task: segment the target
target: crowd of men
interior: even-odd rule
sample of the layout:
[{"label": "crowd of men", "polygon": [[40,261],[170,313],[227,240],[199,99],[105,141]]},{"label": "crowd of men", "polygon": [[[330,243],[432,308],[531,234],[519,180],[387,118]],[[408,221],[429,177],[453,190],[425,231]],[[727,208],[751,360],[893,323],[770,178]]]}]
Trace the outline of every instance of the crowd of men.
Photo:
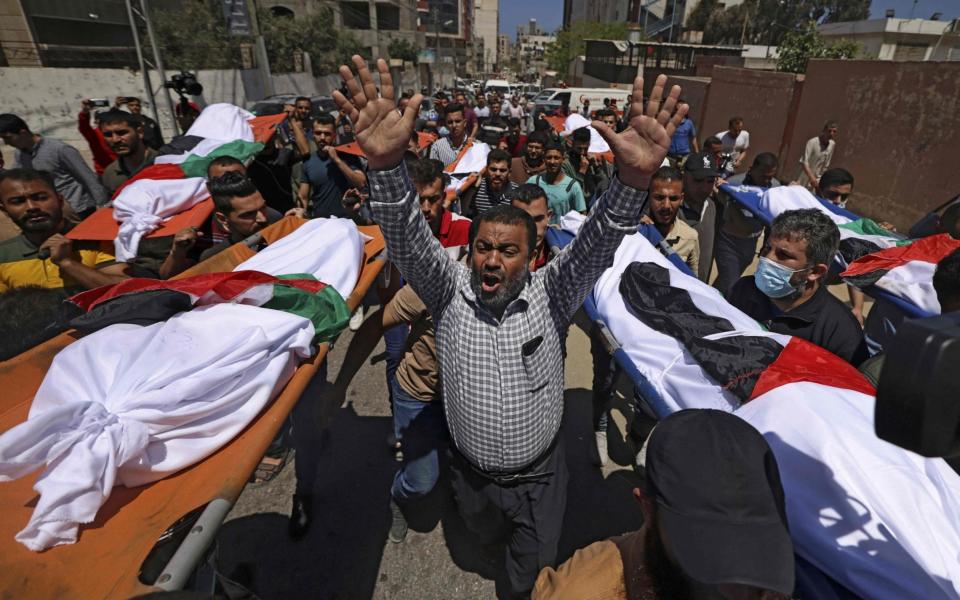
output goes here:
[{"label": "crowd of men", "polygon": [[[0,114],[0,137],[15,150],[12,166],[0,174],[0,209],[9,221],[0,241],[0,317],[5,359],[57,332],[56,303],[68,294],[134,277],[169,278],[251,236],[287,214],[305,218],[341,217],[381,225],[393,270],[380,286],[380,308],[364,318],[360,310],[342,367],[326,393],[341,397],[382,336],[387,346],[386,380],[395,426],[387,444],[402,460],[391,489],[391,541],[401,543],[407,534],[406,510],[433,490],[447,469],[461,515],[479,543],[503,546],[504,597],[581,597],[607,589],[612,597],[788,597],[793,589],[793,559],[775,461],[762,437],[743,421],[718,411],[683,411],[659,423],[637,462],[646,484],[635,492],[645,522],[641,531],[588,546],[559,568],[555,560],[566,501],[567,472],[559,432],[562,411],[564,342],[571,319],[612,259],[622,238],[648,223],[699,279],[716,287],[730,303],[772,330],[810,340],[858,367],[870,356],[863,330],[863,295],[851,287],[849,306],[830,292],[830,267],[841,237],[835,224],[817,210],[786,211],[768,227],[718,188],[723,182],[759,186],[801,185],[841,207],[853,191],[854,175],[832,164],[840,127],[832,120],[806,144],[799,165],[784,165],[773,152],[752,150],[743,118],[731,117],[727,129],[701,140],[676,87],[668,89],[660,78],[644,103],[638,86],[623,113],[613,104],[585,113],[595,124],[561,135],[542,114],[533,119],[518,96],[437,92],[426,111],[420,111],[421,94],[395,93],[383,63],[378,91],[364,62],[357,59],[355,73],[342,66],[346,93],[334,93],[342,115],[315,114],[307,97],[286,107],[288,119],[251,162],[222,156],[209,163],[207,185],[215,207],[210,223],[169,236],[144,239],[134,261],[117,263],[110,243],[74,241],[64,235],[112,198],[121,185],[165,152],[163,137],[136,97],[118,97],[113,108],[92,115],[89,101],[82,102],[77,127],[90,146],[93,168],[69,144],[35,133],[18,115]],[[317,441],[310,429],[312,398],[304,397],[292,416],[298,481],[288,528],[292,538],[302,538],[311,527]],[[606,410],[613,364],[593,331],[595,427],[599,462],[606,462]],[[960,309],[960,253],[941,263],[935,283],[944,312]],[[588,216],[569,249],[554,256],[546,241],[547,231],[572,210]],[[478,142],[491,145],[485,166],[454,187],[448,167]],[[257,477],[266,482],[281,469],[288,453],[280,439],[258,468]],[[941,218],[941,231],[960,238],[960,208],[953,206]],[[743,488],[720,497],[694,493],[735,479]],[[591,139],[597,134],[608,144],[613,159],[590,153]],[[365,154],[362,158],[337,147],[355,139]],[[743,275],[759,255],[755,275]],[[733,451],[739,460],[720,460]]]}]

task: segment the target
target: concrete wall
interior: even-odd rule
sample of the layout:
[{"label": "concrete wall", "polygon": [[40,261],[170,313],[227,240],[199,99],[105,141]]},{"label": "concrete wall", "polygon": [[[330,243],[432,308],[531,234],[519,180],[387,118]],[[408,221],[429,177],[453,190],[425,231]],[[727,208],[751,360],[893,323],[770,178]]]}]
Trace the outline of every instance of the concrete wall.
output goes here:
[{"label": "concrete wall", "polygon": [[766,151],[778,153],[787,127],[790,110],[796,91],[796,76],[791,74],[716,66],[712,70],[713,75],[707,97],[700,134],[700,141],[727,128],[729,119],[735,115],[744,118],[745,128],[750,134],[750,146],[746,164],[741,165],[741,171],[749,167],[749,163],[757,153]]},{"label": "concrete wall", "polygon": [[681,76],[670,77],[668,85],[680,85],[682,88],[682,99],[686,101],[690,106],[690,111],[687,115],[693,120],[698,132],[698,138],[701,142],[704,135],[699,135],[701,131],[705,109],[707,92],[710,84],[710,79],[708,78]]},{"label": "concrete wall", "polygon": [[[3,91],[2,111],[19,114],[36,132],[73,143],[85,144],[76,128],[76,118],[82,98],[107,98],[111,100],[118,95],[130,95],[144,97],[143,80],[139,72],[123,69],[101,69],[6,67],[0,69],[0,87]],[[202,70],[197,72],[198,80],[204,87],[204,98],[207,103],[228,102],[246,107],[265,95],[258,70]],[[273,86],[277,93],[303,94],[308,96],[320,94],[318,80],[308,73],[273,74]],[[157,101],[161,110],[161,126],[167,139],[171,136],[170,118],[162,94],[157,94]],[[160,85],[160,81],[154,72],[152,82],[155,89]],[[144,112],[153,117],[152,107],[144,106]]]},{"label": "concrete wall", "polygon": [[903,230],[932,208],[960,192],[960,161],[957,157],[957,145],[960,140],[960,62],[925,62],[835,61],[818,60],[810,62],[796,117],[796,125],[786,153],[791,166],[796,165],[806,140],[818,134],[826,119],[839,120],[840,133],[833,165],[845,167],[853,173],[857,183],[849,206],[857,213],[889,220]]}]

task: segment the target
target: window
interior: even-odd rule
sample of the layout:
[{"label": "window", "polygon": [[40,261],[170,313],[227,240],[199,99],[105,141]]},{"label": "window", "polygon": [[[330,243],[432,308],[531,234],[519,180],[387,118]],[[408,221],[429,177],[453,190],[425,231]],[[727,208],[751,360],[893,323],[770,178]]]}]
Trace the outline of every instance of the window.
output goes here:
[{"label": "window", "polygon": [[898,44],[894,52],[893,61],[922,61],[926,59],[926,54],[929,46],[925,44],[904,44]]},{"label": "window", "polygon": [[390,5],[385,3],[377,3],[376,10],[378,30],[398,31],[400,28],[400,11],[399,7]]},{"label": "window", "polygon": [[371,29],[369,6],[366,2],[340,2],[343,25],[346,29]]}]

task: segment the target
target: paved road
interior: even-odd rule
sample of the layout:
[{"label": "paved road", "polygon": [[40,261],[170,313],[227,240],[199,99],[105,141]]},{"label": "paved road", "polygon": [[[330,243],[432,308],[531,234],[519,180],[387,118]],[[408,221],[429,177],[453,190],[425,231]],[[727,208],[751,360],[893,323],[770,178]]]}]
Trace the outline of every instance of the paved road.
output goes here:
[{"label": "paved road", "polygon": [[[329,426],[315,496],[315,524],[305,539],[294,543],[287,537],[286,528],[294,482],[292,465],[270,483],[247,487],[219,534],[219,559],[222,572],[251,580],[250,587],[266,600],[301,598],[336,599],[463,599],[495,597],[495,580],[503,569],[500,555],[481,555],[457,514],[448,490],[443,481],[411,522],[412,530],[404,544],[394,544],[387,541],[389,489],[397,464],[384,443],[391,425],[382,363],[365,365],[356,378],[345,403]],[[571,474],[563,536],[560,543],[560,560],[569,557],[576,548],[606,537],[639,528],[640,513],[631,496],[634,473],[612,463],[602,470],[595,465],[595,445],[590,420],[591,363],[588,338],[573,326],[567,345],[564,433]],[[351,333],[346,331],[330,356],[331,378],[335,376]],[[615,432],[611,444],[614,457],[627,464],[634,453]],[[617,408],[614,419],[623,431],[626,416]]]}]

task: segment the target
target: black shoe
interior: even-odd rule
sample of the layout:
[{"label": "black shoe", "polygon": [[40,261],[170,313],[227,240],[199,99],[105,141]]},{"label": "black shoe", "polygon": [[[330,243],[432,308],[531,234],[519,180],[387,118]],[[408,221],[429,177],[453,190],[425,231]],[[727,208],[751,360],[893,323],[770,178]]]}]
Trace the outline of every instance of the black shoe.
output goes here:
[{"label": "black shoe", "polygon": [[311,495],[304,495],[294,494],[291,512],[288,524],[288,532],[291,538],[295,540],[299,540],[306,534],[310,527],[313,507],[313,499]]},{"label": "black shoe", "polygon": [[391,526],[389,532],[389,540],[394,543],[400,543],[404,541],[408,531],[408,524],[402,512],[397,504],[392,499],[390,503],[390,508],[392,520]]}]

